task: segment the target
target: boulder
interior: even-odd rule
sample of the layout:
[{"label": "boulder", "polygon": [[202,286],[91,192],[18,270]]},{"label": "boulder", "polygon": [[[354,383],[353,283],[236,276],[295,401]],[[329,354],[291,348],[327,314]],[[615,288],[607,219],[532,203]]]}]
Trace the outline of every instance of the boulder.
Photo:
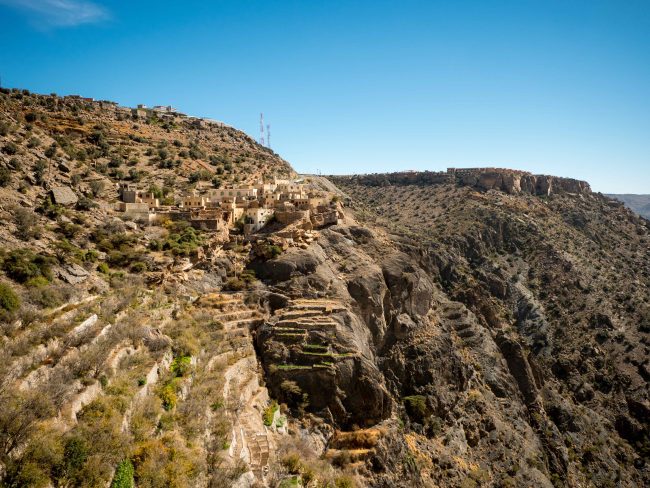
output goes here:
[{"label": "boulder", "polygon": [[68,283],[73,285],[81,283],[88,278],[89,274],[84,268],[76,264],[70,264],[66,265],[58,270],[58,274],[59,278]]},{"label": "boulder", "polygon": [[67,206],[76,204],[78,202],[78,198],[72,189],[68,186],[60,186],[58,187],[53,187],[51,190],[51,195],[55,204]]}]

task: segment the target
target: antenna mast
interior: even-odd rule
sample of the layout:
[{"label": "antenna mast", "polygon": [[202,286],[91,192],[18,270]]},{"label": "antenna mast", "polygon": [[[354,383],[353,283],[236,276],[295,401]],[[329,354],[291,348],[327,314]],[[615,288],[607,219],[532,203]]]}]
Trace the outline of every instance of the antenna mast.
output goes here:
[{"label": "antenna mast", "polygon": [[264,132],[264,126],[263,113],[260,113],[260,143],[263,147],[265,145]]},{"label": "antenna mast", "polygon": [[266,126],[267,141],[267,146],[270,150],[271,146],[271,139],[270,124],[268,124]]}]

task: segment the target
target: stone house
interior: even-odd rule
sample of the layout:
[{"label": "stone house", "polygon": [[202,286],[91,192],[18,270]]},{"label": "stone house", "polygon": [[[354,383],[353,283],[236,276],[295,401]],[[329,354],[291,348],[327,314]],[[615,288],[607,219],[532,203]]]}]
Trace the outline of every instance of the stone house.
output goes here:
[{"label": "stone house", "polygon": [[150,213],[149,204],[140,202],[117,202],[117,210],[125,213],[129,217],[134,219],[143,220],[149,221]]},{"label": "stone house", "polygon": [[159,198],[154,197],[153,193],[140,191],[138,190],[136,185],[131,183],[120,183],[118,190],[118,194],[122,202],[127,203],[146,203],[151,208],[158,208],[160,205]]},{"label": "stone house", "polygon": [[196,192],[192,192],[194,193],[184,196],[181,202],[182,207],[192,208],[196,208],[200,207],[205,208],[210,201],[210,199],[200,195]]},{"label": "stone house", "polygon": [[222,201],[227,198],[233,198],[239,200],[246,200],[257,199],[258,194],[257,192],[257,188],[248,187],[229,188],[209,189],[207,193],[211,201]]},{"label": "stone house", "polygon": [[247,234],[255,232],[264,227],[274,215],[275,211],[274,209],[261,207],[257,205],[250,206],[244,210],[244,233]]},{"label": "stone house", "polygon": [[131,110],[131,114],[134,118],[143,119],[147,118],[148,112],[146,109],[140,108],[135,108]]}]

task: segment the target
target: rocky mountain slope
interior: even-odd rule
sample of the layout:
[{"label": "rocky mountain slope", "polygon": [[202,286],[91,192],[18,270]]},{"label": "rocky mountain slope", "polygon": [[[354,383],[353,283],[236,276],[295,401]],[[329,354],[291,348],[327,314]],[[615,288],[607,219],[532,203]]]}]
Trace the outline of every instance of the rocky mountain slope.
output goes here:
[{"label": "rocky mountain slope", "polygon": [[[404,487],[421,486],[644,486],[649,484],[650,223],[580,181],[495,169],[341,177],[307,177],[311,186],[324,188],[344,205],[345,219],[298,241],[294,229],[275,223],[248,239],[235,234],[229,243],[177,223],[146,227],[112,211],[117,182],[130,177],[171,201],[190,188],[295,173],[286,162],[235,129],[183,119],[135,119],[112,105],[4,90],[0,94],[0,341],[0,447],[0,483],[4,486],[204,486]],[[53,203],[50,188],[67,184],[81,197],[75,206]]]},{"label": "rocky mountain slope", "polygon": [[646,218],[650,218],[650,195],[624,194],[610,194],[609,197],[614,198],[621,201],[628,207],[640,215]]},{"label": "rocky mountain slope", "polygon": [[354,195],[355,213],[364,225],[373,229],[372,235],[355,240],[359,248],[375,256],[376,271],[367,265],[348,281],[348,290],[367,322],[391,334],[372,334],[382,339],[372,351],[386,385],[377,385],[377,395],[387,389],[409,419],[406,437],[411,454],[420,461],[415,475],[439,484],[460,485],[466,475],[477,485],[496,483],[517,486],[640,486],[648,483],[648,371],[649,295],[649,222],[626,210],[621,203],[589,191],[587,186],[569,181],[540,196],[523,191],[487,190],[475,181],[432,184],[424,178],[405,182],[399,175],[384,175],[382,184],[362,176],[330,178],[348,195]]}]

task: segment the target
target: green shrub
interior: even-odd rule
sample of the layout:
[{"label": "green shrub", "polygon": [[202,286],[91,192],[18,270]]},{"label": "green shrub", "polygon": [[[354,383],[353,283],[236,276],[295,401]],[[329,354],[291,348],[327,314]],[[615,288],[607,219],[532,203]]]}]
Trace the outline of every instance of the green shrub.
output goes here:
[{"label": "green shrub", "polygon": [[18,249],[10,252],[8,256],[5,258],[2,266],[7,275],[12,279],[20,283],[24,283],[32,278],[42,276],[49,280],[52,279],[50,268],[54,261],[53,258],[34,253],[27,249]]},{"label": "green shrub", "polygon": [[160,391],[159,395],[161,399],[163,408],[167,411],[171,410],[175,407],[178,400],[174,384],[171,382],[163,386]]},{"label": "green shrub", "polygon": [[98,252],[92,249],[90,249],[85,251],[83,258],[84,261],[87,262],[93,263],[97,261],[99,255]]},{"label": "green shrub", "polygon": [[200,231],[198,231],[185,222],[175,222],[170,230],[170,234],[167,238],[162,248],[169,251],[174,255],[189,257],[202,243],[202,237]]},{"label": "green shrub", "polygon": [[54,242],[54,247],[57,252],[57,257],[61,260],[59,261],[65,262],[70,260],[75,261],[83,261],[85,252],[78,247],[68,241],[68,240],[64,238]]},{"label": "green shrub", "polygon": [[40,185],[44,182],[44,178],[46,167],[47,169],[47,164],[42,160],[38,160],[35,164],[33,168],[34,176],[35,180],[38,185]]},{"label": "green shrub", "polygon": [[302,468],[302,463],[300,457],[297,453],[291,453],[284,456],[281,460],[281,464],[286,468],[289,473],[294,474],[299,474]]},{"label": "green shrub", "polygon": [[68,238],[73,238],[77,236],[82,230],[81,226],[73,223],[65,222],[60,222],[58,225],[57,231],[63,235]]},{"label": "green shrub", "polygon": [[0,121],[0,136],[5,136],[9,134],[9,133],[13,131],[13,127],[7,122],[3,121]]},{"label": "green shrub", "polygon": [[18,147],[15,143],[11,142],[8,142],[3,148],[3,150],[6,154],[11,155],[15,155],[18,151]]},{"label": "green shrub", "polygon": [[40,237],[41,231],[40,227],[37,225],[38,221],[36,214],[32,210],[25,208],[19,207],[14,210],[14,221],[16,225],[16,235],[23,240],[28,240]]},{"label": "green shrub", "polygon": [[83,467],[83,466],[86,461],[89,454],[89,448],[86,442],[83,438],[74,436],[76,437],[71,437],[66,440],[64,448],[64,471],[69,476],[79,472]]},{"label": "green shrub", "polygon": [[146,263],[141,261],[137,261],[130,266],[130,271],[133,273],[142,273],[148,270]]},{"label": "green shrub", "polygon": [[269,246],[268,250],[271,258],[274,258],[282,254],[282,248],[276,245],[273,245]]},{"label": "green shrub", "polygon": [[225,284],[223,288],[228,291],[240,291],[244,289],[245,287],[245,283],[243,280],[236,278],[229,278]]},{"label": "green shrub", "polygon": [[31,288],[41,288],[46,286],[50,283],[49,282],[45,277],[41,276],[37,276],[28,280],[25,284],[26,287]]},{"label": "green shrub", "polygon": [[0,187],[5,187],[11,183],[11,171],[6,168],[0,168]]},{"label": "green shrub", "polygon": [[403,398],[404,404],[406,408],[408,414],[417,421],[421,422],[426,417],[428,408],[426,402],[426,397],[421,395],[411,395]]},{"label": "green shrub", "polygon": [[92,199],[85,197],[81,197],[78,201],[76,205],[76,210],[86,211],[90,210],[90,209],[98,207],[98,204],[93,201]]},{"label": "green shrub", "polygon": [[56,154],[57,152],[57,148],[56,143],[54,143],[46,149],[44,153],[45,157],[49,158],[49,159],[53,158]]},{"label": "green shrub", "polygon": [[97,271],[103,274],[107,274],[109,273],[110,269],[107,263],[101,262],[97,267]]},{"label": "green shrub", "polygon": [[12,312],[16,310],[20,307],[20,299],[16,293],[11,289],[11,287],[3,283],[0,283],[0,308],[1,308],[9,312]]},{"label": "green shrub", "polygon": [[94,180],[89,183],[89,184],[91,192],[94,197],[96,197],[100,196],[104,189],[104,182],[101,180]]},{"label": "green shrub", "polygon": [[175,377],[179,377],[186,376],[191,369],[191,357],[187,355],[177,356],[173,361],[170,367],[171,372],[173,373]]},{"label": "green shrub", "polygon": [[277,403],[274,399],[271,403],[265,410],[263,414],[263,419],[264,425],[269,426],[273,425],[273,419],[275,415],[275,413],[278,409],[279,408]]},{"label": "green shrub", "polygon": [[120,462],[117,468],[111,484],[111,488],[134,488],[134,467],[130,460],[127,459]]},{"label": "green shrub", "polygon": [[35,136],[31,136],[27,144],[27,147],[30,148],[35,148],[40,146],[41,144],[41,142],[39,138]]},{"label": "green shrub", "polygon": [[342,475],[344,476],[340,476],[335,479],[334,484],[335,488],[353,488],[357,486],[353,478],[347,475]]},{"label": "green shrub", "polygon": [[63,287],[52,285],[38,288],[31,288],[29,291],[29,298],[32,303],[42,308],[50,308],[58,306],[65,302],[69,295]]},{"label": "green shrub", "polygon": [[161,241],[157,239],[153,239],[153,240],[149,242],[148,247],[151,251],[162,251],[164,243]]}]

